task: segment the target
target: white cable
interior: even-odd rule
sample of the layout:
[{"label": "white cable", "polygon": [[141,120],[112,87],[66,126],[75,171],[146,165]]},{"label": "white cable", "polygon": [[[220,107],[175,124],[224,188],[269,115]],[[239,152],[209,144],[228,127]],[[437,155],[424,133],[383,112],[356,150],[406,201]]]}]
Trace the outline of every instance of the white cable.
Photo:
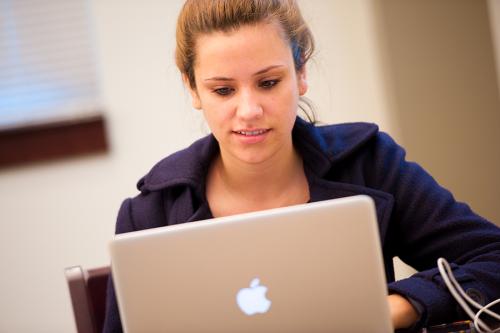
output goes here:
[{"label": "white cable", "polygon": [[[473,321],[475,314],[471,309],[457,291],[455,287],[450,280],[449,276],[452,275],[451,269],[447,261],[443,258],[438,258],[438,268],[443,279],[448,289],[452,295],[462,308]],[[478,327],[484,328],[491,332],[491,330],[482,320],[478,319]]]},{"label": "white cable", "polygon": [[449,264],[444,258],[440,258],[445,261],[443,263],[447,269],[448,274],[447,274],[451,281],[454,285],[463,298],[478,309],[479,310],[481,310],[486,313],[498,320],[500,320],[500,315],[494,312],[487,309],[482,310],[482,309],[486,307],[476,302],[468,295],[467,294],[456,280]]},{"label": "white cable", "polygon": [[[440,273],[449,291],[462,308],[473,321],[473,325],[479,333],[495,333],[500,332],[500,329],[493,330],[481,320],[478,317],[484,312],[500,321],[500,315],[488,309],[490,307],[500,302],[500,299],[492,302],[485,306],[483,306],[476,302],[465,293],[458,282],[456,280],[449,264],[444,258],[438,258],[437,265]],[[464,299],[479,310],[477,314],[472,311]],[[487,331],[483,331],[484,328]]]},{"label": "white cable", "polygon": [[[478,321],[481,314],[486,311],[490,311],[487,309],[489,308],[496,304],[500,303],[500,299],[496,299],[498,300],[493,301],[483,307],[478,311],[474,317],[474,322],[473,320],[474,327],[477,327],[477,321]],[[493,331],[493,333],[495,333],[500,332],[500,328],[498,328]],[[486,333],[479,329],[479,328],[477,329],[478,333]]]},{"label": "white cable", "polygon": [[[448,262],[443,258],[439,258],[441,259],[441,263],[445,266],[448,273],[447,275],[451,280],[451,281],[455,286],[458,291],[466,301],[475,306],[476,308],[498,320],[500,320],[500,315],[492,311],[488,310],[488,307],[490,307],[490,305],[486,306],[482,306],[482,305],[476,302],[471,298],[467,294],[462,288],[455,278],[455,277]],[[438,266],[439,268],[439,264],[440,260],[438,260]],[[485,309],[483,311],[483,308],[487,308]]]}]

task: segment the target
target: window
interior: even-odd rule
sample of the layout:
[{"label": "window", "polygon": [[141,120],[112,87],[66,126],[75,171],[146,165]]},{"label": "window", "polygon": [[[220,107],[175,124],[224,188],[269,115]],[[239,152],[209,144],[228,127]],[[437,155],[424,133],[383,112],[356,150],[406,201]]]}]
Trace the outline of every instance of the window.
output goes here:
[{"label": "window", "polygon": [[89,4],[88,0],[0,0],[0,166],[76,154],[105,150],[107,146],[104,130],[105,126],[101,108],[92,35]]}]

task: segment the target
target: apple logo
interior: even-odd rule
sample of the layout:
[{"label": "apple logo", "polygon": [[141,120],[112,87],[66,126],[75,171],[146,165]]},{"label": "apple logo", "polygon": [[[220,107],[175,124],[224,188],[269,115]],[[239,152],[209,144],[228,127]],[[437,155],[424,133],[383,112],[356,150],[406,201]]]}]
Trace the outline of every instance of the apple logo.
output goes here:
[{"label": "apple logo", "polygon": [[246,315],[250,316],[254,315],[258,313],[262,314],[267,312],[271,305],[271,301],[266,298],[266,293],[268,288],[260,284],[260,280],[258,278],[254,278],[251,282],[249,288],[244,288],[239,291],[236,297],[237,303],[240,308]]}]

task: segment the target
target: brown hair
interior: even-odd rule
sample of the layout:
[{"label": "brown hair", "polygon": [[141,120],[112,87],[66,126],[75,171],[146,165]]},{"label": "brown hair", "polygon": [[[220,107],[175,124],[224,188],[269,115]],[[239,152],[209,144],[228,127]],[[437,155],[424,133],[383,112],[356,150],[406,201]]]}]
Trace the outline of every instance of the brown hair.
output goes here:
[{"label": "brown hair", "polygon": [[295,0],[186,0],[178,18],[176,33],[176,46],[175,57],[177,66],[181,72],[187,76],[191,88],[196,88],[194,70],[196,38],[200,35],[217,31],[230,31],[245,25],[256,24],[262,22],[277,22],[281,27],[285,38],[289,41],[293,56],[296,70],[301,70],[312,54],[314,49],[314,41],[311,33],[301,14],[298,6]]}]

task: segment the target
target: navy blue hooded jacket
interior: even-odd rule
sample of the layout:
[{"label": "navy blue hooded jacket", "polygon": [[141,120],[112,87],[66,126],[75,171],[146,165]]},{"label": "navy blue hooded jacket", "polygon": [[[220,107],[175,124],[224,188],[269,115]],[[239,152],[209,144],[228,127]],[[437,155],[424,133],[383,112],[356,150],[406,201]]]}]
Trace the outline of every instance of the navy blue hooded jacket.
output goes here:
[{"label": "navy blue hooded jacket", "polygon": [[[317,127],[297,118],[292,134],[294,146],[302,156],[312,202],[361,194],[369,195],[375,201],[389,293],[400,293],[416,303],[421,313],[420,325],[425,326],[437,323],[449,322],[465,317],[447,290],[436,267],[438,257],[445,257],[452,265],[455,276],[464,289],[470,291],[479,302],[488,303],[500,296],[500,229],[474,213],[467,205],[456,201],[450,192],[443,188],[424,170],[417,164],[405,160],[405,151],[375,125],[363,123],[343,124]],[[195,142],[189,147],[162,160],[138,183],[139,195],[123,202],[118,215],[116,233],[121,233],[212,218],[205,194],[205,177],[211,161],[219,152],[218,142],[210,135]],[[121,325],[112,282],[110,279],[104,332],[121,332]],[[419,271],[415,276],[394,282],[393,256],[398,256]]]}]

